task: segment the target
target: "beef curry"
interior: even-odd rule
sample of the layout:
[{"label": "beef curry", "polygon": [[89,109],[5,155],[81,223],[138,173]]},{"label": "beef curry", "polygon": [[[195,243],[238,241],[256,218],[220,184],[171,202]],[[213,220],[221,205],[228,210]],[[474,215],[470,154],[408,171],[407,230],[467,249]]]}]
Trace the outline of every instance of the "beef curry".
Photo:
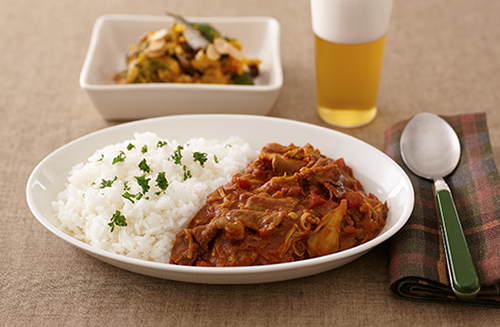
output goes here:
[{"label": "beef curry", "polygon": [[378,235],[385,225],[388,211],[387,203],[383,203],[373,194],[366,194],[362,186],[342,159],[333,160],[321,154],[319,150],[308,144],[300,147],[293,145],[285,146],[275,143],[265,145],[258,158],[249,164],[243,172],[235,175],[229,183],[220,187],[208,196],[206,203],[193,218],[188,227],[177,234],[172,251],[170,263],[184,265],[211,266],[245,266],[281,263],[317,257],[348,249],[371,240]]}]

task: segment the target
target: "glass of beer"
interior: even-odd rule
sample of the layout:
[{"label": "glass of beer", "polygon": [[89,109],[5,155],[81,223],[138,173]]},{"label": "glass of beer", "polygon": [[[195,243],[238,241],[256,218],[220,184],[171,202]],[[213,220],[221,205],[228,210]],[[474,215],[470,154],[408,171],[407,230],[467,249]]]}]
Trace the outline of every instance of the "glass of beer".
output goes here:
[{"label": "glass of beer", "polygon": [[392,0],[311,0],[312,26],[315,37],[316,72],[318,107],[318,114],[322,120],[331,125],[338,127],[352,128],[366,125],[374,119],[377,113],[377,96],[383,60],[386,38],[392,6]]}]

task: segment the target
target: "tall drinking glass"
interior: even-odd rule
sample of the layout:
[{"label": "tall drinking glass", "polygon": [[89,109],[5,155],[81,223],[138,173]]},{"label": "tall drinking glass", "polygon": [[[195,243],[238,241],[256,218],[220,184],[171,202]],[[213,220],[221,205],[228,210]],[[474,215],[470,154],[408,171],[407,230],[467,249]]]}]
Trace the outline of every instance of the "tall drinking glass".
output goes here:
[{"label": "tall drinking glass", "polygon": [[377,113],[377,97],[386,40],[393,0],[311,0],[312,25],[315,38],[316,72],[318,108],[318,113],[322,120],[333,126],[350,128],[366,125],[374,119]]}]

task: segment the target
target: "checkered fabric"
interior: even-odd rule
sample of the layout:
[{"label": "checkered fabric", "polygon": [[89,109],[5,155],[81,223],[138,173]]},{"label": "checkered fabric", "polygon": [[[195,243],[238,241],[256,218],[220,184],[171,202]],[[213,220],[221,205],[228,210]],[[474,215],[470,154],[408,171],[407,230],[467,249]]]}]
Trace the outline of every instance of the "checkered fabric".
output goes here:
[{"label": "checkered fabric", "polygon": [[401,298],[430,301],[448,301],[484,305],[500,306],[500,178],[492,154],[485,113],[475,113],[446,117],[442,117],[452,126],[459,137],[462,150],[460,162],[456,170],[445,179],[451,189],[462,226],[481,284],[481,291],[474,300],[462,300],[457,298],[451,290],[435,202],[432,181],[418,177],[409,171],[402,159],[399,145],[401,134],[408,121],[399,122],[385,131],[385,152],[397,162],[406,172],[412,181],[415,192],[415,207],[408,222],[391,240],[391,257],[390,264],[391,286],[394,293]]}]

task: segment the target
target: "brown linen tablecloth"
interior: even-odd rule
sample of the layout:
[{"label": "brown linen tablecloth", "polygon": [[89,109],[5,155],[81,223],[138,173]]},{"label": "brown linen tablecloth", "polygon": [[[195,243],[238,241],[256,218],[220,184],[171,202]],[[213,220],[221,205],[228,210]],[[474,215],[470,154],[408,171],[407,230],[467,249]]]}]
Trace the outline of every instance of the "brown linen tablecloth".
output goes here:
[{"label": "brown linen tablecloth", "polygon": [[[295,280],[255,285],[209,285],[182,283],[148,277],[122,270],[90,257],[47,231],[34,217],[27,206],[25,190],[29,174],[44,157],[61,146],[81,136],[115,124],[102,119],[81,90],[78,81],[94,23],[99,16],[106,14],[129,14],[162,15],[166,10],[187,16],[274,16],[281,25],[281,53],[284,75],[284,84],[279,98],[268,115],[301,121],[330,128],[318,118],[315,108],[314,40],[311,27],[309,1],[265,0],[142,0],[44,0],[0,0],[0,221],[0,326],[292,326],[498,326],[498,308],[445,303],[403,301],[391,293],[389,243],[386,242],[352,263],[328,272]],[[495,162],[500,162],[500,23],[500,0],[422,0],[418,1],[394,0],[378,100],[379,113],[372,123],[361,128],[341,131],[367,142],[380,150],[384,150],[384,130],[424,110],[448,117],[467,112],[485,112]]]},{"label": "brown linen tablecloth", "polygon": [[432,301],[449,301],[473,304],[500,306],[500,177],[493,159],[485,113],[479,113],[443,117],[455,130],[459,138],[462,151],[459,164],[455,171],[445,178],[452,192],[464,233],[480,280],[481,290],[474,300],[462,300],[457,298],[451,290],[437,213],[434,199],[433,182],[416,176],[407,168],[402,159],[400,149],[400,138],[407,121],[397,123],[387,130],[385,134],[386,143],[385,150],[406,172],[412,181],[415,192],[415,206],[411,216],[407,223],[391,240],[391,260],[390,265],[391,287],[395,294],[404,298]]}]

